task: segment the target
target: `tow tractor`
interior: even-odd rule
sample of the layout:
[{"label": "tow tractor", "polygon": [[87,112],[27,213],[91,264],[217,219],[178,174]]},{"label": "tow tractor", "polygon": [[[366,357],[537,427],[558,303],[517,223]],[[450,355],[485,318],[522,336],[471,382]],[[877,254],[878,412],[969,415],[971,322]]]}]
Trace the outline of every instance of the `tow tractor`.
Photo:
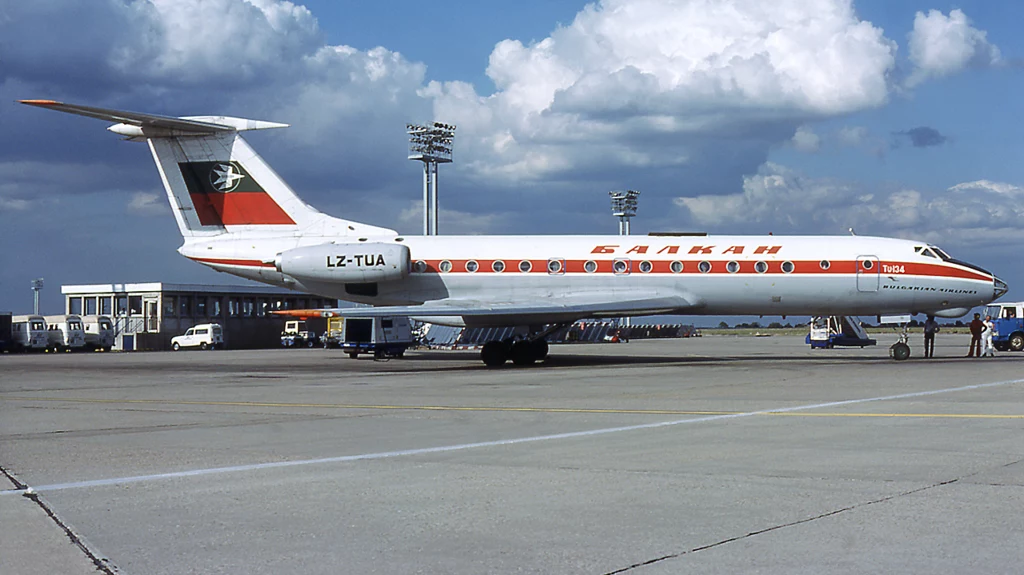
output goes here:
[{"label": "tow tractor", "polygon": [[993,338],[993,346],[1000,351],[1024,351],[1024,302],[1018,302],[1012,303],[1005,303],[988,305],[984,314],[992,317],[992,321],[994,325]]},{"label": "tow tractor", "polygon": [[285,322],[284,329],[281,334],[281,344],[285,347],[313,347],[319,344],[319,339],[315,332],[310,331],[307,327],[306,321],[302,320],[290,320]]}]

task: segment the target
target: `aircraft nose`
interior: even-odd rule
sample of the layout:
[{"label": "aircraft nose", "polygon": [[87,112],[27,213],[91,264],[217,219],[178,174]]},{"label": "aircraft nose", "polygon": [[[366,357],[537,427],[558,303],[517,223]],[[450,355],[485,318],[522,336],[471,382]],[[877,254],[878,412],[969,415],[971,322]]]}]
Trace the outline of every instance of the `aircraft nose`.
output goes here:
[{"label": "aircraft nose", "polygon": [[1008,292],[1008,285],[1003,281],[998,278],[993,277],[994,281],[994,299],[998,299],[1004,295]]}]

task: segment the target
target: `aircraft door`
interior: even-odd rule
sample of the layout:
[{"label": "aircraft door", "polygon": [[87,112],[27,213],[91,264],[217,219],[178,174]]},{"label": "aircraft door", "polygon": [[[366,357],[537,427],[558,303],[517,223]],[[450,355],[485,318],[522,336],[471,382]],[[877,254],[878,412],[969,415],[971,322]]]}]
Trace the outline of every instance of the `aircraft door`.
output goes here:
[{"label": "aircraft door", "polygon": [[856,279],[857,283],[857,288],[859,292],[878,292],[880,284],[880,266],[878,257],[867,255],[857,257]]}]

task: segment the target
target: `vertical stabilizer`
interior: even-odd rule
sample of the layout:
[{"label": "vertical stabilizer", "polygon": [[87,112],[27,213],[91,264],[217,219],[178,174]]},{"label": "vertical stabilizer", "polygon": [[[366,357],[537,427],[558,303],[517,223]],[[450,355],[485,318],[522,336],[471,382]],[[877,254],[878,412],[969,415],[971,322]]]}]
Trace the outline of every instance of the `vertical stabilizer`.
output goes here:
[{"label": "vertical stabilizer", "polygon": [[26,104],[116,122],[109,130],[135,141],[144,141],[148,143],[182,235],[186,238],[221,235],[275,235],[302,232],[312,235],[348,236],[353,235],[395,235],[394,231],[328,216],[306,204],[248,144],[238,132],[283,127],[287,124],[220,116],[171,117],[74,105],[47,100],[22,100]]}]

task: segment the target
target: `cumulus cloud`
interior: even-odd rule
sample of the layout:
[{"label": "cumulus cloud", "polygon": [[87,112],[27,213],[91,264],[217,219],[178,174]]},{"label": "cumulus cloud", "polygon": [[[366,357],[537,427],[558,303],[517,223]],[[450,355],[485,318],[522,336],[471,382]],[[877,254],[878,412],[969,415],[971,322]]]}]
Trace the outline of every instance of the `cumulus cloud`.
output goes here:
[{"label": "cumulus cloud", "polygon": [[935,129],[927,126],[922,126],[903,131],[894,132],[893,135],[899,138],[907,138],[913,146],[919,148],[939,146],[947,142],[948,138]]},{"label": "cumulus cloud", "polygon": [[[582,166],[679,167],[723,155],[741,156],[741,163],[751,171],[763,161],[769,146],[787,141],[804,121],[884,105],[889,95],[887,75],[894,65],[895,44],[883,36],[882,30],[857,17],[849,0],[812,1],[806,0],[711,2],[692,0],[602,0],[583,9],[571,24],[557,29],[549,37],[527,46],[516,40],[502,41],[492,52],[487,70],[498,91],[483,97],[465,83],[432,83],[424,93],[436,99],[435,116],[456,121],[471,144],[470,168],[480,175],[528,180],[555,177]],[[747,155],[725,152],[724,147],[738,140],[757,141],[759,145]]]},{"label": "cumulus cloud", "polygon": [[988,42],[986,32],[973,27],[964,12],[958,9],[953,9],[948,16],[937,10],[930,10],[927,14],[918,11],[915,16],[913,29],[909,37],[909,58],[914,67],[906,82],[908,87],[913,87],[928,79],[946,76],[960,71],[970,66],[984,67],[994,65],[1000,61],[1000,52],[997,47]]},{"label": "cumulus cloud", "polygon": [[837,138],[840,144],[854,147],[862,145],[867,139],[869,134],[867,128],[862,126],[848,126],[840,129],[837,134]]},{"label": "cumulus cloud", "polygon": [[794,233],[842,233],[852,226],[862,234],[894,236],[965,245],[989,242],[991,234],[998,234],[1003,241],[1024,242],[1024,232],[1019,224],[1024,215],[1024,187],[984,180],[960,184],[946,190],[928,193],[913,189],[869,190],[860,184],[823,178],[812,178],[780,165],[767,163],[755,174],[744,178],[742,192],[725,196],[703,196],[676,199],[677,205],[687,210],[694,222],[714,228],[744,229]]},{"label": "cumulus cloud", "polygon": [[804,152],[813,153],[819,151],[820,147],[821,139],[813,130],[806,126],[802,126],[798,128],[791,141],[794,147],[799,150]]}]

